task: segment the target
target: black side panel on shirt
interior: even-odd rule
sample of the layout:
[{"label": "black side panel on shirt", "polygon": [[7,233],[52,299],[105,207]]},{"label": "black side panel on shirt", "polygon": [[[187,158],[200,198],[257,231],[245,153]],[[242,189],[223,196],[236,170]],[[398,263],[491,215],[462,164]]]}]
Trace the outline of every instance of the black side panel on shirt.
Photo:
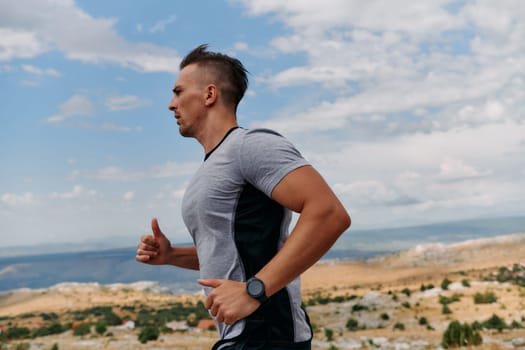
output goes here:
[{"label": "black side panel on shirt", "polygon": [[[241,193],[236,210],[234,228],[234,236],[236,245],[242,261],[247,279],[254,275],[273,258],[278,251],[278,247],[281,227],[284,216],[284,208],[279,204],[248,183]],[[247,319],[247,328],[250,332],[250,339],[257,341],[267,341],[271,343],[277,343],[289,344],[294,342],[294,327],[290,300],[286,288],[283,289],[271,296],[269,302],[262,306]],[[251,324],[259,326],[251,328]]]}]

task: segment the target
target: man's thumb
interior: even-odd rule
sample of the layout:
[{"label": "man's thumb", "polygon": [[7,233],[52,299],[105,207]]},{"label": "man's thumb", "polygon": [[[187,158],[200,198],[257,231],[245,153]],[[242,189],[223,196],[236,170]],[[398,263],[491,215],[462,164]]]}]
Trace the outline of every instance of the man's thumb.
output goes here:
[{"label": "man's thumb", "polygon": [[221,280],[217,279],[198,279],[197,282],[201,285],[205,287],[217,288],[218,287],[221,285]]},{"label": "man's thumb", "polygon": [[159,238],[164,235],[163,234],[159,227],[157,218],[153,218],[151,224],[152,231],[155,238]]}]

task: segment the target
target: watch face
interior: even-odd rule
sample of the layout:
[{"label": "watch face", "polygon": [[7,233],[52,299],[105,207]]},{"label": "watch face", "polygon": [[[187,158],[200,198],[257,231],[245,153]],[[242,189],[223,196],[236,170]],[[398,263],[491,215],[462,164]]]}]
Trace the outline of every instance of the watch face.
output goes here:
[{"label": "watch face", "polygon": [[247,286],[248,292],[251,296],[253,296],[257,297],[263,294],[264,292],[264,286],[262,282],[258,280],[250,280]]}]

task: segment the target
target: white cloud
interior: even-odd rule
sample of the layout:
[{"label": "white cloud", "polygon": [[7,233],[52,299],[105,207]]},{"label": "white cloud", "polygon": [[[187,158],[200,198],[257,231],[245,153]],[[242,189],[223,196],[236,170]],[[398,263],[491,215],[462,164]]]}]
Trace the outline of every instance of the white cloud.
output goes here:
[{"label": "white cloud", "polygon": [[167,26],[177,20],[177,18],[175,15],[171,15],[169,18],[160,20],[153,25],[149,30],[152,33],[160,32],[164,32]]},{"label": "white cloud", "polygon": [[112,111],[116,111],[134,109],[146,106],[151,103],[149,100],[141,98],[137,96],[129,95],[121,95],[117,96],[111,96],[106,99],[106,105],[108,109]]},{"label": "white cloud", "polygon": [[173,198],[177,200],[181,200],[183,197],[185,193],[186,189],[186,187],[184,186],[172,192],[172,194]]},{"label": "white cloud", "polygon": [[329,182],[355,219],[357,227],[384,227],[390,225],[398,226],[483,216],[518,215],[525,210],[525,179],[523,171],[525,123],[506,122],[501,124],[488,124],[474,128],[463,128],[429,133],[407,134],[387,138],[365,139],[340,138],[326,135],[326,139],[317,135],[313,144],[310,138],[298,138],[297,146]]},{"label": "white cloud", "polygon": [[124,193],[123,198],[126,201],[130,201],[134,199],[135,197],[135,192],[133,191],[128,191]]},{"label": "white cloud", "polygon": [[247,51],[249,48],[248,44],[244,42],[236,42],[234,45],[234,49],[237,51]]},{"label": "white cloud", "polygon": [[28,0],[24,1],[2,1],[0,15],[0,21],[2,27],[0,34],[0,60],[9,60],[19,58],[31,58],[50,50],[60,50],[67,58],[92,63],[109,62],[143,72],[178,72],[177,62],[180,58],[175,50],[145,43],[133,43],[126,40],[117,33],[114,27],[117,19],[97,18],[93,17],[81,9],[71,0],[58,1],[46,0]]},{"label": "white cloud", "polygon": [[59,111],[60,109],[61,114],[68,116],[79,115],[95,115],[95,109],[92,103],[88,97],[81,95],[74,95],[66,101],[59,106]]},{"label": "white cloud", "polygon": [[162,164],[154,166],[146,170],[140,170],[126,169],[121,167],[113,166],[105,167],[90,171],[91,170],[76,170],[70,173],[68,179],[73,180],[79,178],[102,181],[138,181],[147,179],[162,178],[166,178],[180,176],[192,175],[200,164],[199,162],[177,162],[169,161]]},{"label": "white cloud", "polygon": [[36,204],[37,200],[33,193],[27,192],[23,194],[5,193],[0,197],[2,203],[10,207],[19,207],[30,206]]},{"label": "white cloud", "polygon": [[19,58],[30,58],[43,53],[50,49],[48,44],[43,40],[37,36],[37,34],[31,31],[27,31],[22,29],[13,29],[3,27],[5,28],[0,28],[0,61],[6,61]]},{"label": "white cloud", "polygon": [[388,186],[383,182],[371,180],[364,181],[359,181],[348,184],[334,184],[334,190],[339,193],[348,196],[353,206],[402,205],[413,204],[415,200],[404,195],[393,188]]},{"label": "white cloud", "polygon": [[111,123],[105,123],[101,125],[101,129],[104,130],[106,130],[120,132],[126,133],[131,131],[131,129],[130,127],[122,126]]},{"label": "white cloud", "polygon": [[42,69],[32,65],[22,65],[22,69],[27,72],[35,75],[42,76],[46,76],[57,77],[61,76],[60,72],[59,72],[54,69],[49,68],[45,69]]},{"label": "white cloud", "polygon": [[71,191],[59,193],[60,192],[54,192],[51,194],[51,198],[60,199],[70,200],[75,199],[86,199],[93,198],[97,195],[97,191],[92,189],[87,189],[80,185],[75,185]]},{"label": "white cloud", "polygon": [[383,30],[423,32],[433,32],[436,28],[449,29],[456,27],[455,19],[443,9],[443,5],[447,1],[420,2],[416,3],[406,0],[393,2],[386,0],[364,2],[357,0],[334,0],[321,2],[317,1],[292,1],[240,0],[247,8],[250,14],[255,15],[272,14],[291,28],[314,32],[337,28],[346,27],[351,24],[357,27],[372,29],[378,31]]},{"label": "white cloud", "polygon": [[91,116],[95,114],[95,109],[93,104],[88,97],[81,95],[74,95],[59,106],[59,113],[51,116],[46,119],[47,123],[59,123],[65,121],[67,118],[75,116]]},{"label": "white cloud", "polygon": [[[499,4],[474,0],[453,4],[448,1],[419,2],[403,1],[338,1],[316,2],[312,1],[290,2],[248,0],[240,1],[251,15],[270,15],[290,28],[289,34],[273,38],[269,44],[280,54],[304,54],[307,60],[304,65],[288,67],[278,72],[264,73],[256,79],[275,89],[284,87],[309,85],[318,87],[331,95],[333,99],[313,101],[293,116],[282,118],[282,111],[276,111],[276,117],[258,124],[290,134],[298,134],[332,130],[348,130],[350,138],[356,129],[355,122],[368,120],[374,115],[382,115],[383,123],[361,123],[357,129],[361,135],[375,135],[379,131],[383,136],[409,132],[448,130],[460,127],[478,127],[482,125],[524,119],[523,101],[525,88],[522,73],[525,68],[525,3],[518,1],[505,1]],[[417,111],[427,111],[423,116]]]},{"label": "white cloud", "polygon": [[440,169],[439,176],[445,179],[457,179],[477,177],[482,176],[487,174],[484,174],[473,167],[467,164],[463,161],[459,159],[455,159],[447,157],[440,163]]},{"label": "white cloud", "polygon": [[66,118],[65,116],[61,115],[51,115],[53,116],[49,116],[46,120],[47,123],[56,124],[54,123],[59,123],[63,122]]}]

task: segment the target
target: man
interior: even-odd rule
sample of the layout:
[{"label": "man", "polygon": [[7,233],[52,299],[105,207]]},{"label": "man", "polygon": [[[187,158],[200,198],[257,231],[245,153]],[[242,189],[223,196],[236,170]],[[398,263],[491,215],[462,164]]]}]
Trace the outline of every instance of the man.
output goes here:
[{"label": "man", "polygon": [[[173,112],[182,136],[195,138],[204,147],[205,159],[185,191],[182,207],[183,219],[195,243],[194,247],[174,247],[161,231],[156,219],[152,219],[152,234],[142,236],[137,251],[136,261],[154,265],[167,264],[201,271],[198,283],[204,286],[206,297],[205,306],[216,320],[221,339],[213,349],[311,349],[312,332],[306,312],[302,309],[299,276],[324,255],[337,239],[350,225],[350,218],[343,206],[320,175],[284,137],[268,129],[247,130],[238,127],[236,116],[237,107],[248,86],[247,71],[238,60],[222,54],[207,51],[207,45],[201,45],[188,54],[180,64],[180,73],[173,89],[174,94],[168,108]],[[300,214],[292,233],[287,234],[292,210]]]}]

